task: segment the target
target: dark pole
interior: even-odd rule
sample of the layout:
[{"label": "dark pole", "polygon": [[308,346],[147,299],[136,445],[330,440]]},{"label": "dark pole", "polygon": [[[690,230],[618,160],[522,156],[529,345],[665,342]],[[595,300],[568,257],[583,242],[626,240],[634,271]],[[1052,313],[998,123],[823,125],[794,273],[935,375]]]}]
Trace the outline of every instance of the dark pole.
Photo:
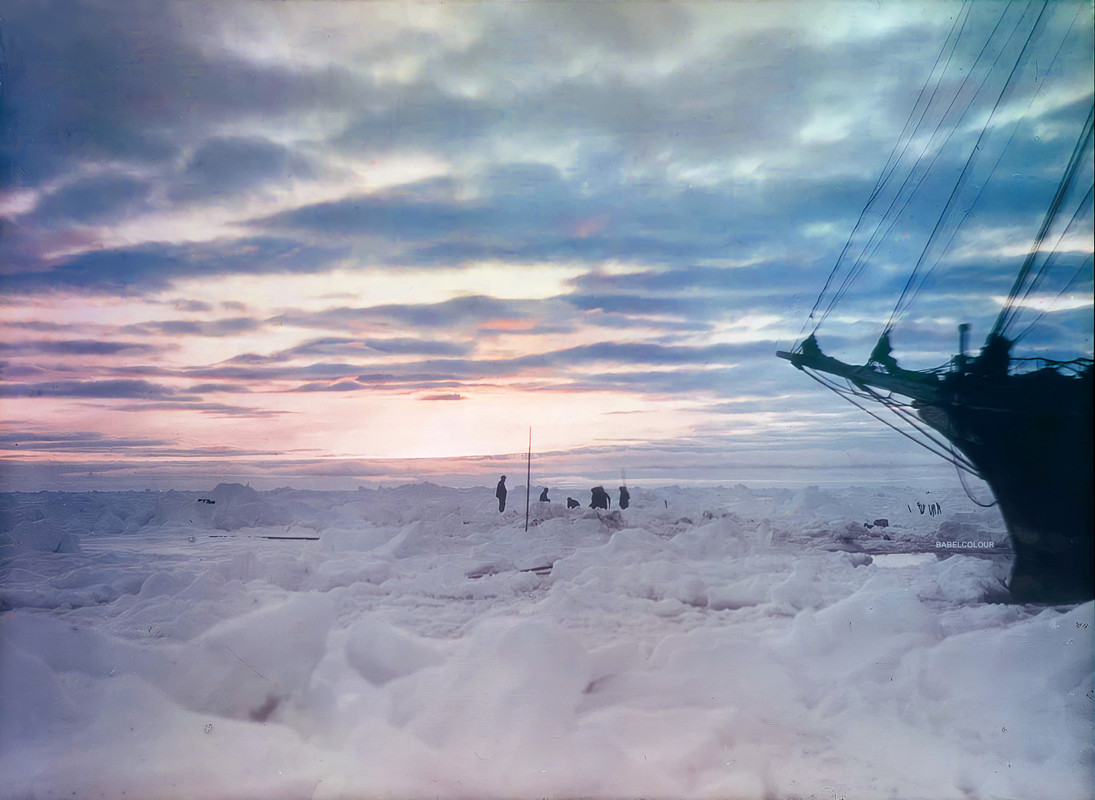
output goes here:
[{"label": "dark pole", "polygon": [[531,465],[531,426],[529,432],[529,443],[527,465],[526,490],[526,509],[525,530],[527,533],[529,518],[529,508]]}]

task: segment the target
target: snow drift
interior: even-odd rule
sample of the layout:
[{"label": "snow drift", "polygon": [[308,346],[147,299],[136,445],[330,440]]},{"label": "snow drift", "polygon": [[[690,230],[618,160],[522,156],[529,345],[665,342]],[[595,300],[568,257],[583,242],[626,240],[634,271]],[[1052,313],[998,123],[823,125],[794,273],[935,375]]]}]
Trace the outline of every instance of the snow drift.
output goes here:
[{"label": "snow drift", "polygon": [[0,797],[288,798],[434,797],[453,798],[1091,798],[1094,604],[1049,608],[995,603],[1008,567],[1007,540],[997,514],[975,507],[959,492],[897,488],[799,489],[633,489],[630,509],[602,512],[534,502],[527,533],[523,507],[499,514],[488,488],[460,490],[426,484],[356,492],[259,491],[227,484],[208,492],[37,493],[0,495]]}]

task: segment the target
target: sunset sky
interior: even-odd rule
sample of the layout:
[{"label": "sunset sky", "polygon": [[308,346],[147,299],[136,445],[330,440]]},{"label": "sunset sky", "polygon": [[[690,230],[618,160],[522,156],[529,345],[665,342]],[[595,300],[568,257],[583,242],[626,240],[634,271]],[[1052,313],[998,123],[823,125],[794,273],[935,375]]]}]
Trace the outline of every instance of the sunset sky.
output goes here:
[{"label": "sunset sky", "polygon": [[[349,487],[404,480],[491,483],[504,471],[520,484],[531,426],[537,484],[618,480],[682,482],[833,472],[893,475],[938,461],[774,356],[810,331],[808,317],[956,23],[971,13],[958,53],[968,55],[980,31],[1021,22],[1043,4],[913,2],[763,3],[68,2],[7,0],[0,11],[3,106],[0,119],[0,417],[3,423],[0,489],[201,487],[232,479],[258,486]],[[1092,102],[1092,6],[1051,2],[1021,84],[1040,88],[1004,107],[989,128],[1026,114],[1010,143],[1021,155],[998,168],[1005,190],[981,201],[922,300],[894,331],[895,356],[917,369],[944,363],[957,345],[957,324],[971,321],[973,344],[981,342],[1022,260]],[[925,206],[890,231],[860,290],[850,292],[817,333],[823,347],[861,363],[884,327],[933,217]],[[1092,355],[1091,226],[1062,239],[1080,266],[1029,302],[1043,313],[1029,352],[1067,358]],[[987,110],[962,120],[955,139],[972,142],[985,125]]]}]

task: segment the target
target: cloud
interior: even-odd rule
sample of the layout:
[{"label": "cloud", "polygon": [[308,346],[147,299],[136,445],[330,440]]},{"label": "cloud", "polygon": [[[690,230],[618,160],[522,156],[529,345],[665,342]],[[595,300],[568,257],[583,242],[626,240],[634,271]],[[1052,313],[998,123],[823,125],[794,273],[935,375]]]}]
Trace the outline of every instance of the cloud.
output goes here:
[{"label": "cloud", "polygon": [[123,174],[107,174],[98,176],[78,179],[43,197],[35,207],[32,216],[32,221],[50,228],[66,223],[87,224],[115,221],[134,212],[144,206],[152,188],[150,181]]},{"label": "cloud", "polygon": [[448,236],[466,230],[481,229],[490,221],[491,209],[483,204],[458,202],[454,196],[455,188],[447,181],[434,180],[373,194],[358,195],[301,207],[253,222],[256,227],[287,231],[305,231],[328,234],[361,236],[383,234],[393,239],[433,239],[440,236]]},{"label": "cloud", "polygon": [[169,397],[180,397],[180,393],[168,387],[142,380],[121,380],[60,381],[55,381],[30,384],[14,384],[0,385],[0,396],[31,398],[60,397],[95,398],[122,398],[151,399]]},{"label": "cloud", "polygon": [[299,392],[328,392],[359,391],[365,388],[362,383],[355,380],[343,380],[332,383],[318,382],[304,384],[295,388],[294,391]]},{"label": "cloud", "polygon": [[[762,356],[773,364],[775,346],[769,342],[740,345],[723,344],[702,346],[602,342],[529,355],[492,359],[453,358],[384,363],[381,371],[361,372],[362,363],[316,363],[305,366],[286,365],[281,358],[249,357],[241,360],[245,365],[229,364],[186,371],[188,376],[230,380],[272,382],[299,381],[293,392],[404,391],[419,388],[457,387],[480,381],[515,380],[536,380],[536,375],[552,375],[552,381],[537,384],[542,391],[602,390],[608,388],[642,393],[685,394],[701,389],[726,388],[728,369]],[[590,375],[586,370],[596,366],[599,372]],[[703,368],[692,373],[688,366]],[[642,370],[653,366],[663,371]],[[603,372],[606,368],[618,371],[614,373]]]},{"label": "cloud", "polygon": [[126,412],[148,412],[179,411],[198,412],[206,415],[233,418],[270,418],[295,413],[288,411],[239,406],[218,403],[181,401],[171,402],[160,401],[147,403],[123,405],[118,406],[116,410]]},{"label": "cloud", "polygon": [[162,351],[161,347],[142,343],[93,340],[68,340],[62,341],[35,340],[31,341],[18,341],[0,342],[0,354],[23,357],[40,355],[59,356],[104,356],[125,353],[136,354]]},{"label": "cloud", "polygon": [[24,431],[7,433],[0,432],[0,450],[63,452],[71,451],[82,452],[110,452],[137,448],[164,447],[170,446],[167,440],[142,437],[119,437],[109,436],[93,431],[79,431],[62,434],[49,434]]},{"label": "cloud", "polygon": [[263,329],[265,323],[261,320],[245,317],[199,320],[162,320],[125,326],[120,329],[121,332],[142,335],[187,336],[204,336],[208,337],[231,336]]},{"label": "cloud", "polygon": [[163,3],[153,8],[141,2],[104,2],[100,0],[47,0],[43,2],[17,2],[6,7],[4,38],[7,61],[5,96],[13,135],[5,137],[4,155],[15,167],[9,175],[22,185],[38,186],[82,163],[121,162],[153,169],[173,161],[187,147],[205,138],[210,129],[237,126],[242,120],[274,119],[351,100],[357,82],[350,73],[336,68],[312,69],[289,63],[257,63],[209,45],[220,37],[207,27],[207,15],[186,3]]},{"label": "cloud", "polygon": [[[292,239],[259,237],[198,243],[152,243],[119,248],[84,252],[64,259],[47,269],[4,276],[0,281],[5,291],[17,294],[66,289],[97,293],[145,293],[166,289],[175,281],[183,278],[216,276],[240,273],[257,274],[273,274],[285,272],[317,272],[325,270],[346,255],[343,248],[321,244],[307,244]],[[203,298],[201,302],[217,302],[223,298]]]},{"label": "cloud", "polygon": [[186,391],[190,394],[233,393],[250,393],[251,389],[245,385],[229,383],[204,383],[191,385]]},{"label": "cloud", "polygon": [[[383,330],[402,331],[410,329],[442,330],[450,334],[474,335],[478,337],[498,335],[503,332],[509,335],[564,333],[574,329],[573,309],[557,299],[531,300],[501,299],[482,294],[462,296],[436,303],[415,303],[385,304],[362,307],[337,307],[316,311],[291,310],[268,319],[271,325],[337,330]],[[400,343],[402,336],[390,340],[371,338],[382,350],[386,342]]]},{"label": "cloud", "polygon": [[468,356],[472,348],[470,344],[447,341],[434,341],[416,338],[402,337],[387,339],[374,338],[360,339],[340,337],[328,337],[309,341],[271,356],[269,360],[282,361],[305,357],[329,356],[344,357],[357,355],[364,358],[395,355]]},{"label": "cloud", "polygon": [[[321,437],[319,420],[275,409],[326,408],[348,392],[384,392],[383,402],[470,400],[462,406],[428,408],[429,415],[472,414],[511,391],[515,407],[535,392],[617,393],[690,409],[673,423],[694,433],[630,450],[636,459],[706,470],[731,444],[800,441],[841,454],[846,417],[824,417],[820,430],[804,430],[814,400],[801,376],[772,354],[799,333],[878,176],[962,3],[918,4],[491,4],[414,6],[381,3],[307,4],[148,4],[126,0],[13,0],[3,13],[4,107],[0,116],[0,278],[5,324],[3,397],[38,400],[74,430],[140,410],[181,411],[180,436],[201,437],[201,415],[259,421],[273,435]],[[902,365],[934,366],[952,353],[960,320],[987,330],[1030,236],[1070,149],[1068,126],[1091,105],[1090,8],[1051,3],[1046,19],[1076,15],[1076,41],[1022,87],[1044,88],[994,176],[1001,191],[958,209],[968,224],[892,337]],[[825,352],[862,362],[884,326],[938,214],[939,186],[924,182],[926,193],[893,228],[882,227],[867,267],[820,332]],[[1091,352],[1089,307],[1045,314],[1023,345],[1041,356],[1063,343]],[[1091,292],[1090,266],[1061,260],[1076,292]],[[974,4],[976,26],[1017,10],[1001,4]],[[277,474],[315,474],[297,461],[272,459],[263,467]],[[937,166],[959,170],[964,161],[944,147]],[[977,128],[969,119],[952,141],[969,143]],[[612,441],[593,458],[615,458]]]},{"label": "cloud", "polygon": [[215,137],[203,141],[189,156],[182,173],[178,196],[183,199],[214,196],[218,197],[236,194],[277,180],[282,183],[296,179],[313,178],[315,171],[309,159],[280,144],[258,137]]},{"label": "cloud", "polygon": [[[168,439],[149,437],[108,435],[97,431],[73,431],[58,435],[25,431],[17,433],[0,433],[0,450],[27,453],[63,453],[72,455],[83,454],[93,455],[125,452],[139,455],[143,458],[208,458],[270,456],[275,455],[275,451],[249,449],[223,445],[185,448]],[[108,461],[95,465],[95,469],[108,469]]]}]

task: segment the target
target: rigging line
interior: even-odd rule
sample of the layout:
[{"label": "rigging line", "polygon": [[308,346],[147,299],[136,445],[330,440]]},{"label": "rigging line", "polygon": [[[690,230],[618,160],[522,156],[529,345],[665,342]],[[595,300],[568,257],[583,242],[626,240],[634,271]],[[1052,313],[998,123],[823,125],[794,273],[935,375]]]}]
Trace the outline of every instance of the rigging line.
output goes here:
[{"label": "rigging line", "polygon": [[[1045,14],[1049,0],[1045,0],[1002,89],[995,102],[984,127],[978,137],[947,201],[934,226],[922,253],[910,276],[894,310],[891,314],[888,327],[892,326],[894,319],[902,312],[906,297],[930,247],[938,234],[944,219],[949,215],[959,191],[968,179],[971,167],[974,162],[986,134],[990,128],[1002,101],[1020,68],[1025,62],[1029,46]],[[996,61],[1003,55],[1003,47]]]},{"label": "rigging line", "polygon": [[998,503],[998,501],[994,499],[991,503],[985,503],[978,500],[974,497],[966,482],[965,477],[962,470],[956,467],[956,471],[967,498],[976,505],[983,508],[990,508],[995,507]]},{"label": "rigging line", "polygon": [[820,383],[866,413],[901,435],[923,448],[960,468],[965,469],[980,477],[974,468],[967,463],[959,463],[946,452],[939,452],[888,421],[852,399],[850,395],[861,396],[853,392],[843,390],[835,383],[823,378],[815,371],[807,367],[803,368]]},{"label": "rigging line", "polygon": [[[891,315],[888,327],[892,327],[893,322],[907,307],[912,298],[909,290],[916,284],[918,275],[945,221],[951,218],[956,201],[970,178],[972,167],[976,161],[985,136],[992,126],[992,122],[1020,67],[1025,65],[1027,51],[1048,5],[1044,4],[1038,16],[1027,35],[1022,48],[997,98],[977,140],[969,155],[945,205],[939,215]],[[1000,61],[1018,30],[1021,23],[1026,16],[1024,12],[994,60],[994,65]]]},{"label": "rigging line", "polygon": [[851,391],[857,396],[867,398],[885,406],[903,419],[912,428],[943,451],[935,450],[923,442],[913,438],[918,444],[934,454],[952,462],[956,458],[962,462],[963,468],[976,473],[975,467],[965,457],[952,454],[953,458],[944,454],[952,450],[951,442],[940,439],[938,435],[923,427],[922,421],[918,419],[907,404],[897,402],[891,397],[885,397],[869,387],[864,387],[860,392]]},{"label": "rigging line", "polygon": [[[997,20],[992,32],[986,39],[966,77],[959,83],[931,133],[922,146],[919,153],[877,224],[855,263],[855,269],[862,269],[861,265],[872,258],[912,200],[923,181],[931,174],[943,151],[957,132],[976,98],[980,94],[991,75],[991,69],[987,69],[976,90],[965,105],[944,139],[935,149],[935,153],[907,193],[906,192],[921,160],[936,141],[944,123],[951,115],[962,92],[971,81],[1010,8],[1012,2]],[[886,218],[891,220],[886,229],[880,236],[879,231]],[[904,193],[904,199],[895,215],[892,211]],[[919,122],[914,134],[920,130]],[[1014,36],[1014,28],[1008,39]]]},{"label": "rigging line", "polygon": [[[1000,150],[995,162],[987,177],[968,206],[964,219],[978,204],[981,197],[990,184],[1013,141],[1022,123],[1026,118],[1036,99],[1040,96],[1045,85],[1045,80],[1031,96],[1025,111],[1014,123],[1007,141]],[[944,256],[949,250],[961,227],[961,222],[951,228],[951,232],[928,268],[918,280],[905,305],[907,307],[922,290],[928,279],[932,275]],[[1073,22],[1062,37],[1046,72],[1051,72],[1062,51],[1075,22],[1075,17]]]},{"label": "rigging line", "polygon": [[954,452],[953,448],[950,443],[928,433],[924,428],[917,424],[911,416],[911,412],[898,413],[914,430],[926,439],[934,444],[937,449],[933,449],[924,442],[910,435],[908,437],[925,449],[957,467],[973,474],[979,475],[976,467],[963,456]]},{"label": "rigging line", "polygon": [[1034,277],[1018,302],[1023,303],[1031,296],[1041,283],[1049,269],[1050,264],[1054,262],[1059,254],[1062,243],[1079,219],[1086,218],[1085,210],[1090,203],[1095,192],[1095,186],[1091,186],[1077,206],[1068,222],[1058,235],[1042,265],[1036,272]]},{"label": "rigging line", "polygon": [[[1057,238],[1051,251],[1028,286],[1001,332],[1005,334],[1017,321],[1026,305],[1027,301],[1041,282],[1052,263],[1056,262],[1061,243],[1079,219],[1087,217],[1086,211],[1095,195],[1095,185],[1087,191],[1067,224]],[[1070,279],[1054,296],[1054,301],[1061,297],[1072,286],[1093,256],[1089,255],[1081,263]],[[1012,338],[1013,343],[1024,337],[1035,323],[1046,313],[1044,309],[1039,311],[1019,335]]]},{"label": "rigging line", "polygon": [[[991,76],[992,69],[1014,37],[1026,13],[1021,14],[1002,46],[992,65],[988,66],[976,89],[959,114],[957,120],[929,163],[906,196],[897,214],[891,215],[894,205],[905,191],[923,156],[936,140],[944,123],[951,114],[959,97],[985,61],[985,54],[997,38],[997,34],[1014,4],[1013,0],[998,17],[991,33],[987,36],[968,73],[957,86],[946,107],[920,151],[920,155],[913,163],[891,201],[889,207],[879,220],[822,317],[823,321],[838,303],[842,301],[852,283],[861,273],[882,242],[914,197],[919,186],[931,173],[943,150],[952,138]],[[881,237],[878,232],[887,216],[892,220]],[[914,132],[918,132],[923,121],[923,115]],[[873,250],[868,254],[871,242],[875,242]]]},{"label": "rigging line", "polygon": [[1074,149],[1064,176],[1059,184],[1056,192],[1029,253],[1022,265],[1006,301],[992,329],[992,333],[999,335],[1007,323],[1007,319],[1011,314],[1011,308],[1031,268],[1049,227],[1074,179],[1080,163],[1082,153],[1086,148],[1088,138],[1092,137],[1093,125],[1095,121],[1095,105],[1087,116],[1082,134]]},{"label": "rigging line", "polygon": [[[1035,286],[1040,283],[1053,257],[1053,252],[1045,258],[1026,289],[1022,298],[1017,297],[1018,290],[1025,281],[1031,269],[1043,251],[1043,244],[1049,228],[1060,213],[1060,207],[1075,178],[1075,174],[1079,167],[1080,146],[1086,147],[1086,143],[1091,137],[1091,113],[1085,127],[1086,131],[1079,141],[1068,166],[1052,202],[1048,208],[1042,224],[993,327],[993,332],[1001,334],[1011,326],[1013,319],[1021,313],[1022,304],[1032,292]],[[1077,211],[1081,210],[1086,202],[1086,195]],[[1071,220],[1066,229],[1072,225]]]},{"label": "rigging line", "polygon": [[[1012,127],[1012,131],[993,165],[988,177],[984,179],[978,192],[969,205],[970,209],[975,208],[998,170],[1006,152],[1014,140],[1019,128],[1037,99],[1041,94],[1042,89],[1046,89],[1046,81],[1041,81],[1036,91],[1031,95],[1023,115],[1017,119]],[[910,295],[909,302],[917,296],[942,260],[944,255],[948,252],[958,233],[960,223],[953,228],[931,266],[920,279],[917,286]],[[1051,73],[1067,42],[1077,19],[1081,17],[1078,9],[1067,29],[1061,37],[1060,41],[1047,69],[1047,73]],[[1048,258],[1039,270],[1027,291],[1029,292],[1044,274],[1049,262]],[[968,210],[965,216],[970,215]]]},{"label": "rigging line", "polygon": [[851,403],[880,422],[924,449],[961,469],[977,474],[975,468],[967,462],[952,457],[946,449],[937,450],[883,418],[864,406],[851,400],[848,396],[834,388],[833,390],[845,397]]},{"label": "rigging line", "polygon": [[[1060,297],[1067,291],[1068,291],[1079,276],[1095,259],[1095,254],[1089,254],[1077,269],[1073,276],[1063,289],[1055,296],[1054,300]],[[1025,327],[1021,333],[1013,337],[1011,341],[1016,342],[1024,338],[1029,333],[1031,329],[1045,313],[1045,310],[1039,312],[1031,322]]]},{"label": "rigging line", "polygon": [[[941,439],[940,435],[925,427],[925,423],[916,417],[914,411],[906,404],[895,401],[891,398],[884,397],[868,387],[866,391],[873,399],[889,408],[894,413],[903,418],[905,422],[922,436],[946,452],[952,452],[953,446],[948,440]],[[957,456],[952,453],[953,458],[958,458],[967,469],[974,470],[973,465],[963,456]],[[922,443],[927,449],[932,450]]]},{"label": "rigging line", "polygon": [[[928,111],[934,104],[935,96],[941,86],[943,77],[948,74],[953,58],[966,27],[972,6],[972,0],[965,0],[940,50],[924,84],[918,93],[917,100],[884,166],[868,203],[872,202],[881,188],[903,160],[906,152],[920,127]],[[935,79],[929,96],[922,109],[913,129],[909,132],[909,127],[916,115],[916,111],[941,62],[944,52],[947,52],[946,62]],[[902,152],[897,153],[899,145]]]},{"label": "rigging line", "polygon": [[[958,14],[937,56],[934,64],[918,94],[917,100],[886,162],[873,190],[860,213],[859,218],[824,284],[800,334],[804,331],[817,310],[855,237],[857,232],[882,185],[889,180],[889,175],[901,161],[934,98],[940,84],[949,67],[951,60],[967,24],[972,7],[972,0],[965,0],[962,11]],[[935,85],[912,132],[902,148],[898,159],[893,158],[913,119],[916,115],[916,109],[935,74],[943,53],[947,51],[948,41],[951,45],[946,64],[935,80]],[[955,37],[956,27],[959,33]],[[814,330],[820,325],[820,320]]]}]

